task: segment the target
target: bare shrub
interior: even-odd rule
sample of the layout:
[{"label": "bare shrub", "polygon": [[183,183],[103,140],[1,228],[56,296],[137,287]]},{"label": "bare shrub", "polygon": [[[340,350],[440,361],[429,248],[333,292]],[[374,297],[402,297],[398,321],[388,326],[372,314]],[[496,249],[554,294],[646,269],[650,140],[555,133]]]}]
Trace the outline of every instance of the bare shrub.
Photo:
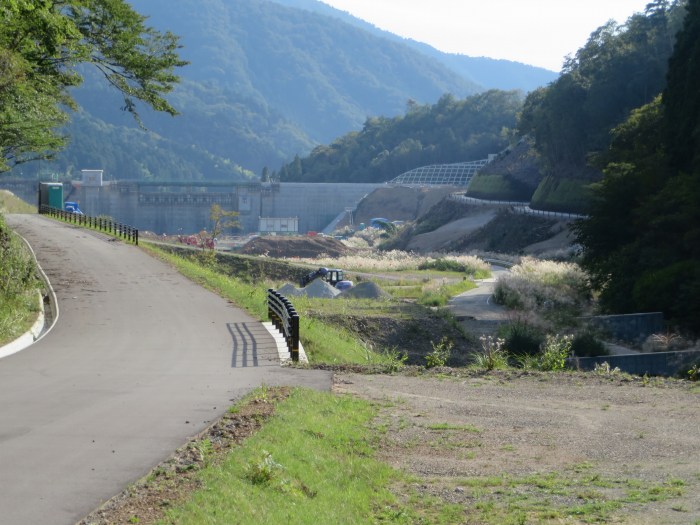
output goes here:
[{"label": "bare shrub", "polygon": [[665,333],[659,333],[650,335],[642,345],[642,350],[645,352],[665,352],[682,350],[691,347],[693,343],[683,338],[680,334],[673,332],[667,332]]},{"label": "bare shrub", "polygon": [[579,315],[588,301],[590,296],[588,279],[584,271],[575,263],[538,260],[530,257],[526,257],[517,265],[512,267],[510,273],[500,276],[496,285],[494,295],[497,302],[512,309],[543,312],[548,311],[558,313],[567,312],[573,315]]},{"label": "bare shrub", "polygon": [[[382,252],[370,250],[362,250],[354,254],[333,258],[298,259],[302,262],[329,267],[337,267],[359,271],[394,271],[417,270],[421,267],[432,267],[461,268],[468,274],[486,273],[490,271],[490,266],[484,261],[473,255],[435,254],[420,255],[412,252],[397,250]],[[446,261],[443,266],[437,261]]]}]

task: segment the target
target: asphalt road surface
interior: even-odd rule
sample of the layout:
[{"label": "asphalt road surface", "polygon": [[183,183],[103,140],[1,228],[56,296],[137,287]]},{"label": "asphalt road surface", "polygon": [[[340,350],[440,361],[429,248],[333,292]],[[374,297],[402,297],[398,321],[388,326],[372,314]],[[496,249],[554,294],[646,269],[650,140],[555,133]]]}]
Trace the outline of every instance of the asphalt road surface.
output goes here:
[{"label": "asphalt road surface", "polygon": [[492,277],[477,281],[477,288],[465,292],[451,299],[448,304],[448,308],[455,317],[459,319],[464,318],[470,318],[479,321],[501,322],[507,320],[507,310],[493,301],[493,296],[495,285],[500,275],[501,275],[509,270],[501,266],[491,265]]},{"label": "asphalt road surface", "polygon": [[145,475],[151,468],[225,412],[232,402],[259,385],[299,385],[330,390],[331,376],[323,372],[293,370],[279,367],[273,339],[256,320],[132,245],[35,215],[9,215],[6,222],[30,242],[58,297],[60,315],[54,328],[33,346],[0,360],[0,525],[72,525],[130,483]]}]

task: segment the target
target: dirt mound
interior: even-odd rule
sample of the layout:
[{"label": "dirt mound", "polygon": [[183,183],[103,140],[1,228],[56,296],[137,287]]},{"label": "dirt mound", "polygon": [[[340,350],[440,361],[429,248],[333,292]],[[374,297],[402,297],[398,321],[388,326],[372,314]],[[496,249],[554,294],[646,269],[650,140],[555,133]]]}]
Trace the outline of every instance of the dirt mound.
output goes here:
[{"label": "dirt mound", "polygon": [[377,299],[391,298],[390,294],[381,289],[376,283],[368,281],[360,283],[353,287],[341,293],[338,298],[354,298]]},{"label": "dirt mound", "polygon": [[354,214],[355,224],[363,223],[369,224],[371,218],[378,217],[384,217],[391,221],[400,220],[406,221],[415,220],[425,214],[432,207],[443,199],[449,194],[457,191],[461,188],[455,187],[417,188],[392,186],[375,190],[361,201]]},{"label": "dirt mound", "polygon": [[474,207],[475,209],[471,215],[446,224],[432,231],[416,235],[409,243],[407,248],[409,251],[426,252],[438,251],[444,249],[452,244],[456,238],[462,238],[484,227],[496,216],[497,212],[493,207]]},{"label": "dirt mound", "polygon": [[290,238],[278,237],[258,237],[252,240],[243,246],[240,253],[252,255],[266,255],[270,257],[283,258],[297,257],[302,258],[312,258],[327,255],[331,257],[338,257],[346,254],[351,250],[341,242],[333,238],[316,236],[318,237],[294,237]]},{"label": "dirt mound", "polygon": [[[466,232],[445,248],[449,251],[457,251],[482,250],[490,252],[509,253],[517,254],[522,253],[525,247],[551,239],[561,231],[563,227],[557,224],[561,221],[549,218],[528,215],[516,214],[507,210],[502,210],[489,222],[479,229]],[[564,247],[571,240],[559,239],[547,247],[551,250],[560,244]]]}]

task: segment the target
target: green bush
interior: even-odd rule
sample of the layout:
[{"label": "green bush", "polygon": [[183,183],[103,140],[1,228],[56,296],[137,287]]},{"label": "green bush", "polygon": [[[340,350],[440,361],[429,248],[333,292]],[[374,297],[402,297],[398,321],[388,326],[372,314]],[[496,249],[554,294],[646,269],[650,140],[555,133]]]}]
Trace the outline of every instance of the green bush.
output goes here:
[{"label": "green bush", "polygon": [[508,354],[504,348],[504,340],[500,338],[495,338],[492,336],[481,335],[480,340],[482,348],[482,352],[475,353],[472,359],[472,363],[474,367],[487,370],[502,369],[508,368]]},{"label": "green bush", "polygon": [[425,356],[426,364],[426,368],[431,368],[445,366],[451,354],[453,343],[447,337],[443,337],[438,344],[431,341],[432,351]]},{"label": "green bush", "polygon": [[571,348],[573,336],[563,336],[557,335],[547,335],[546,339],[542,347],[538,360],[539,369],[545,371],[554,371],[563,370],[566,366],[566,359],[571,356]]},{"label": "green bush", "polygon": [[0,294],[6,297],[15,297],[36,287],[36,265],[34,259],[14,233],[6,226],[1,215],[0,218],[0,262]]},{"label": "green bush", "polygon": [[572,355],[580,357],[588,357],[605,356],[609,355],[609,351],[601,341],[596,338],[595,334],[589,331],[576,334],[573,339],[571,347]]},{"label": "green bush", "polygon": [[505,330],[504,339],[504,347],[510,354],[517,355],[526,355],[533,356],[539,354],[541,345],[544,343],[545,337],[541,330],[521,320],[516,320],[508,325]]},{"label": "green bush", "polygon": [[270,483],[279,472],[283,470],[283,468],[279,463],[275,462],[270,453],[266,451],[262,451],[262,456],[255,462],[247,466],[246,471],[246,478],[254,485],[261,485]]},{"label": "green bush", "polygon": [[418,270],[454,271],[452,272],[468,272],[467,267],[461,262],[449,259],[437,259],[424,262],[418,265]]}]

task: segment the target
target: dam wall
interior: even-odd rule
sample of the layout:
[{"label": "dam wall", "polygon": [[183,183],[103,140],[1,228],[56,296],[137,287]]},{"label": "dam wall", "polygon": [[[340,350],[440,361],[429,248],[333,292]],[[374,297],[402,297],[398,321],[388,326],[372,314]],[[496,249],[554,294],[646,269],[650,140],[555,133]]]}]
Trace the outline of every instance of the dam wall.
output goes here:
[{"label": "dam wall", "polygon": [[[224,211],[237,211],[243,233],[258,232],[260,217],[298,218],[298,232],[321,231],[342,212],[347,208],[355,208],[362,198],[383,185],[363,183],[279,183],[159,182],[121,181],[105,182],[101,180],[74,182],[64,184],[64,200],[77,201],[85,214],[96,216],[104,215],[139,229],[160,234],[188,234],[211,228],[210,211],[212,204],[219,204]],[[37,203],[37,181],[4,181],[0,180],[0,187],[8,189],[29,203]]]}]

